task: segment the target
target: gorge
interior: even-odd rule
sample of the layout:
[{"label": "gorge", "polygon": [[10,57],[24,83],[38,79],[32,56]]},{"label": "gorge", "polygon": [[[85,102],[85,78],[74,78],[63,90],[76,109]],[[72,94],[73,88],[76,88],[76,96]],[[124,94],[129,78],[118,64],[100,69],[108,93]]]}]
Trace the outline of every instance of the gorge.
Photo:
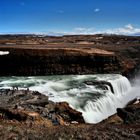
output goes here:
[{"label": "gorge", "polygon": [[[99,74],[95,75],[69,75],[57,76],[25,77],[1,77],[0,84],[0,88],[11,89],[13,88],[11,87],[17,87],[23,89],[24,89],[28,88],[33,91],[37,91],[48,96],[51,101],[58,102],[68,102],[70,106],[78,111],[82,112],[84,118],[87,123],[97,123],[116,113],[116,109],[124,107],[130,100],[132,100],[138,96],[135,95],[131,96],[130,92],[132,88],[127,78],[117,74]],[[110,83],[111,83],[114,93],[112,91],[106,82],[103,87],[103,84],[96,83],[98,84],[97,85],[94,83],[91,85],[86,84],[85,81],[92,81],[94,82],[95,80],[100,82],[101,81],[106,81]]]},{"label": "gorge", "polygon": [[[0,110],[1,122],[6,123],[6,127],[13,125],[17,127],[19,133],[22,126],[29,130],[33,130],[32,126],[36,128],[36,132],[39,128],[44,135],[54,137],[53,132],[60,136],[64,137],[70,134],[69,138],[72,138],[73,131],[77,132],[79,136],[82,135],[82,139],[87,132],[87,137],[91,138],[95,137],[98,132],[106,132],[101,135],[97,134],[102,140],[104,136],[117,138],[117,134],[123,138],[139,137],[139,85],[134,81],[139,81],[138,75],[140,66],[140,38],[138,37],[121,36],[113,35],[104,35],[97,35],[85,36],[87,35],[54,37],[47,36],[25,35],[14,35],[0,36],[0,65],[0,83],[1,103]],[[58,131],[49,132],[56,123]],[[55,116],[58,120],[53,121],[52,116]],[[126,104],[131,101],[130,107]],[[89,134],[91,128],[94,136],[90,133]],[[10,112],[12,116],[12,118],[8,116]],[[131,123],[128,125],[124,124],[127,122]],[[96,126],[98,130],[96,133]],[[63,130],[60,134],[59,131]],[[33,131],[31,133],[35,135]],[[46,130],[48,134],[45,133]]]}]

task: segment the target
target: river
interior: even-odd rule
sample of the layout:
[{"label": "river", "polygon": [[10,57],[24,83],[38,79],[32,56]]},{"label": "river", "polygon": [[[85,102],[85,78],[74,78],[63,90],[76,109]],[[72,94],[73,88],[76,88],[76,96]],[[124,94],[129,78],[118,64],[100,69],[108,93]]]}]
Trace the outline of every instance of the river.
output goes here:
[{"label": "river", "polygon": [[[43,94],[49,96],[49,99],[55,102],[60,102],[65,101],[69,103],[71,107],[81,112],[82,112],[84,118],[87,123],[97,123],[115,113],[116,112],[116,108],[124,107],[128,102],[129,101],[133,99],[139,95],[137,91],[139,90],[133,87],[132,87],[128,79],[125,77],[121,75],[117,74],[98,74],[94,75],[64,75],[48,76],[18,77],[14,76],[10,77],[0,77],[0,88],[13,88],[11,87],[25,88],[23,89],[29,88],[30,90],[34,90],[38,91]],[[86,81],[105,81],[110,82],[113,88],[114,92],[113,93],[110,87],[111,86],[106,85],[102,86],[89,84],[86,84]],[[132,94],[132,91],[136,92]]]}]

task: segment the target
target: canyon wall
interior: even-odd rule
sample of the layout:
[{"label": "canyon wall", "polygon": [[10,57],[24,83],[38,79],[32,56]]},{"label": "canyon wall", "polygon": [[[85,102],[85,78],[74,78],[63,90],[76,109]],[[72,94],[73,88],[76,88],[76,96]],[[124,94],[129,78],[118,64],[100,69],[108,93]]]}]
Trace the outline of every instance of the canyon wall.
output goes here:
[{"label": "canyon wall", "polygon": [[38,75],[43,75],[64,74],[85,74],[108,73],[119,73],[124,75],[129,78],[134,77],[135,74],[139,72],[140,66],[140,37],[136,36],[128,36],[110,35],[106,35],[101,34],[97,35],[77,35],[53,37],[54,36],[28,35],[0,35],[0,51],[9,51],[8,55],[0,55],[0,76],[23,75],[23,76]]},{"label": "canyon wall", "polygon": [[42,75],[63,74],[85,74],[106,73],[117,73],[120,71],[120,67],[117,59],[114,53],[104,51],[97,49],[69,49],[66,48],[62,49],[12,49],[5,49],[9,51],[9,54],[0,56],[0,75],[2,76],[21,75],[25,76],[35,75],[33,76]]}]

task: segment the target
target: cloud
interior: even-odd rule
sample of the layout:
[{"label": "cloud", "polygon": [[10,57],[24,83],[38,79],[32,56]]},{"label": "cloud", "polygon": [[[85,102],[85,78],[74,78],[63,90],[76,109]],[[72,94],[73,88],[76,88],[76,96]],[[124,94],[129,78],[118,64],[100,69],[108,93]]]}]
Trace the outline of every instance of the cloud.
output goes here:
[{"label": "cloud", "polygon": [[94,28],[81,27],[77,27],[75,28],[71,31],[67,32],[69,31],[61,31],[63,30],[59,31],[61,30],[57,31],[55,31],[51,30],[53,31],[43,32],[39,34],[45,34],[55,36],[71,35],[86,35],[93,34],[93,32]]},{"label": "cloud", "polygon": [[92,34],[94,32],[94,28],[86,27],[77,27],[73,30],[73,34]]},{"label": "cloud", "polygon": [[140,28],[138,28],[132,25],[132,24],[128,24],[123,27],[110,29],[108,29],[100,31],[95,31],[95,29],[93,28],[89,28],[79,27],[75,28],[73,32],[71,33],[74,34],[110,34],[125,35],[140,35]]},{"label": "cloud", "polygon": [[130,30],[133,30],[134,28],[135,27],[130,24],[129,24],[124,27]]},{"label": "cloud", "polygon": [[110,34],[125,35],[140,36],[140,28],[136,27],[131,24],[127,24],[127,25],[122,26],[124,27],[116,28],[108,29],[97,31],[96,32],[95,28],[89,27],[75,27],[73,30],[69,31],[65,31],[61,30],[57,31],[56,30],[46,31],[38,32],[37,34],[37,32],[33,34],[48,35],[56,36],[71,35],[87,35],[102,34]]},{"label": "cloud", "polygon": [[94,9],[94,12],[99,12],[100,10],[101,9],[98,8]]},{"label": "cloud", "polygon": [[83,27],[78,27],[74,28],[71,32],[63,31],[52,31],[46,32],[46,34],[51,35],[59,36],[66,35],[86,35],[101,34],[110,34],[125,35],[133,35],[131,36],[135,35],[140,36],[140,28],[137,28],[131,24],[128,24],[123,27],[110,29],[108,29],[100,31],[95,31],[95,28]]},{"label": "cloud", "polygon": [[76,34],[91,34],[92,33],[94,29],[92,28],[80,27],[76,27],[73,32],[74,34],[78,33]]},{"label": "cloud", "polygon": [[[124,26],[124,27],[112,29],[107,29],[106,31],[102,31],[103,33],[112,34],[125,35],[140,35],[140,28],[138,28],[132,25],[132,24],[128,24]],[[100,30],[99,32],[101,33]]]},{"label": "cloud", "polygon": [[106,29],[101,31],[95,31],[95,28],[89,27],[77,27],[75,28],[71,31],[70,32],[66,31],[54,31],[42,32],[42,34],[53,35],[51,36],[55,35],[54,36],[71,35],[87,35],[102,34],[109,34],[124,35],[129,35],[136,36],[140,36],[140,28],[138,28],[132,25],[132,24],[128,24],[123,27],[110,29]]}]

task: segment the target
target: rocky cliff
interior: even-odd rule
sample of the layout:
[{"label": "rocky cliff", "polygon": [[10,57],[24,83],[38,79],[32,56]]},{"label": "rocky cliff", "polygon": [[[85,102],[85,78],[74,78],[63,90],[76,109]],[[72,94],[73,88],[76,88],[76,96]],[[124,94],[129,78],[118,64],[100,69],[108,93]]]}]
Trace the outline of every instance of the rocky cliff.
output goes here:
[{"label": "rocky cliff", "polygon": [[120,67],[117,59],[113,52],[105,51],[100,49],[88,48],[47,48],[33,49],[25,48],[27,49],[18,48],[14,49],[8,48],[7,49],[3,48],[7,51],[9,51],[9,54],[0,56],[0,65],[1,63],[0,75],[27,75],[25,76],[31,75],[35,75],[33,76],[40,75],[61,74],[77,74],[108,73],[120,72]]},{"label": "rocky cliff", "polygon": [[55,37],[48,36],[26,35],[6,35],[0,36],[0,51],[9,51],[9,55],[0,55],[0,65],[1,63],[0,75],[32,75],[37,75],[60,74],[79,74],[110,73],[121,73],[126,76],[130,77],[139,70],[140,66],[140,37],[121,36],[113,35],[105,35],[99,34],[101,35],[82,35]]}]

